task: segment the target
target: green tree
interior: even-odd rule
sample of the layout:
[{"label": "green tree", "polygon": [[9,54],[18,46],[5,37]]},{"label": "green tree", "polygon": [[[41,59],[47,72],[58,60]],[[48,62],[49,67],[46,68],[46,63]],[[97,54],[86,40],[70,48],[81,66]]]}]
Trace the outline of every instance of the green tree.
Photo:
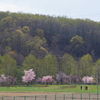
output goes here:
[{"label": "green tree", "polygon": [[82,37],[77,35],[73,37],[72,37],[70,41],[70,42],[75,49],[76,47],[76,49],[80,47],[84,42]]},{"label": "green tree", "polygon": [[71,47],[70,46],[70,51],[73,56],[78,58],[82,56],[83,56],[85,49],[83,46],[83,44],[84,42],[82,37],[77,35],[73,37],[72,37],[70,41]]},{"label": "green tree", "polygon": [[30,54],[26,57],[25,58],[25,59],[22,64],[23,65],[22,69],[24,70],[33,69],[36,73],[37,67],[36,65],[37,61],[37,60],[35,56]]},{"label": "green tree", "polygon": [[48,54],[48,55],[45,56],[43,60],[43,64],[42,69],[44,77],[46,75],[51,75],[52,76],[56,74],[58,70],[58,62],[56,56]]},{"label": "green tree", "polygon": [[43,38],[42,40],[40,37],[36,36],[33,38],[34,45],[31,50],[31,54],[35,55],[38,59],[43,57],[49,52],[44,48],[46,45],[46,40]]},{"label": "green tree", "polygon": [[0,54],[0,75],[3,74],[4,74],[5,70],[5,68],[3,64],[4,63],[4,59]]},{"label": "green tree", "polygon": [[3,57],[3,66],[5,69],[5,73],[3,74],[8,75],[13,75],[14,74],[14,70],[17,68],[17,64],[16,60],[12,59],[9,54],[5,54]]},{"label": "green tree", "polygon": [[93,68],[94,72],[94,76],[95,74],[97,77],[97,72],[99,77],[100,75],[100,59],[99,59],[95,62],[94,66],[94,70]]},{"label": "green tree", "polygon": [[61,60],[61,63],[62,71],[68,75],[77,75],[77,63],[74,59],[73,56],[72,56],[69,54],[64,54]]},{"label": "green tree", "polygon": [[85,54],[87,55],[82,56],[79,61],[79,66],[78,70],[80,74],[80,76],[92,76],[94,73],[93,74],[94,70],[94,66],[93,68],[94,65],[92,56],[89,54]]},{"label": "green tree", "polygon": [[44,38],[44,31],[41,29],[36,29],[35,32],[36,36],[41,37],[39,38]]},{"label": "green tree", "polygon": [[28,26],[24,26],[22,29],[22,32],[25,33],[30,33],[30,30]]}]

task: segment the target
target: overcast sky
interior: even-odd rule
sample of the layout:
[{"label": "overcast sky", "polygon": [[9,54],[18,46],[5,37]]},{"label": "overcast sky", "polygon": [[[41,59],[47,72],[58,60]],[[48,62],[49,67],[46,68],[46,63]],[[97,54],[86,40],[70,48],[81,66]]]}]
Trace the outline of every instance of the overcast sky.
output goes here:
[{"label": "overcast sky", "polygon": [[100,0],[0,0],[0,11],[4,11],[17,12],[29,13],[38,14],[58,16],[67,16],[69,18],[75,18],[86,19],[86,18],[96,21],[100,21]]}]

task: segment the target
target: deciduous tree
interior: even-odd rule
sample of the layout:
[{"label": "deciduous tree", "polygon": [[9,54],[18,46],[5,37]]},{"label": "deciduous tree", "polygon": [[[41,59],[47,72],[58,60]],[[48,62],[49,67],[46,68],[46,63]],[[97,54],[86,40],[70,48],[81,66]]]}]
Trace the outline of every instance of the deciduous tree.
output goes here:
[{"label": "deciduous tree", "polygon": [[22,76],[22,81],[25,83],[29,83],[33,81],[34,78],[35,80],[35,76],[36,76],[33,70],[34,69],[30,69],[28,70],[24,70],[24,76]]}]

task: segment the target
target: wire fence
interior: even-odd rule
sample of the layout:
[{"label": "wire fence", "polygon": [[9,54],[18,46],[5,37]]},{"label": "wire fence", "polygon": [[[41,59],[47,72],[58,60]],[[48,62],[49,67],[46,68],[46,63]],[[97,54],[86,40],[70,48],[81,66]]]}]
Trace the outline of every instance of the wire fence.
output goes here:
[{"label": "wire fence", "polygon": [[84,93],[69,93],[65,94],[54,94],[50,95],[52,94],[48,95],[41,95],[27,96],[21,96],[9,97],[11,96],[7,97],[0,97],[0,100],[100,100],[100,94],[85,93]]}]

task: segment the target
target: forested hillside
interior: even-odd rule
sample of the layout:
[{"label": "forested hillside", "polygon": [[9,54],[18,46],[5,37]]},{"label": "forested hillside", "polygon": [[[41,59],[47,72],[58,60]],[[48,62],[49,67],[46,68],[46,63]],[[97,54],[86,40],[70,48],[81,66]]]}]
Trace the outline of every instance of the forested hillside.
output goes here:
[{"label": "forested hillside", "polygon": [[100,22],[95,22],[91,20],[87,19],[83,20],[84,19],[73,19],[61,16],[55,17],[47,15],[30,14],[18,13],[4,12],[0,12],[0,64],[0,74],[11,75],[15,76],[20,79],[20,76],[23,75],[23,70],[33,68],[37,76],[37,77],[41,77],[44,75],[55,75],[57,71],[62,71],[68,75],[78,75],[82,76],[87,75],[94,75],[96,71],[96,67],[100,65]]}]

